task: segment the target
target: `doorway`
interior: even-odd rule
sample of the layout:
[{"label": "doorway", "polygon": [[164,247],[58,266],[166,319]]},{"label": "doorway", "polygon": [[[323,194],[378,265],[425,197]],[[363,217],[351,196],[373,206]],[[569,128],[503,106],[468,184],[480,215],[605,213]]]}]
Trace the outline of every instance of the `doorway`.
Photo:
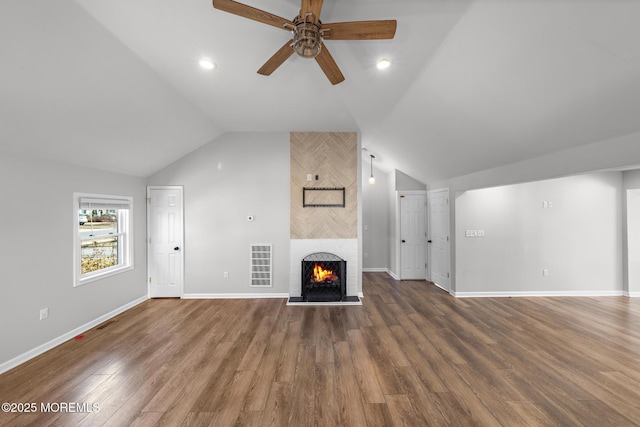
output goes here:
[{"label": "doorway", "polygon": [[438,286],[450,293],[451,293],[450,280],[450,252],[449,190],[448,188],[428,192],[429,218],[429,238],[430,243],[429,252],[430,280]]},{"label": "doorway", "polygon": [[426,280],[426,235],[426,192],[422,191],[404,191],[398,193],[399,196],[400,214],[400,280]]},{"label": "doorway", "polygon": [[147,228],[148,260],[148,289],[150,298],[182,297],[183,293],[184,271],[184,257],[183,186],[148,186],[147,191]]}]

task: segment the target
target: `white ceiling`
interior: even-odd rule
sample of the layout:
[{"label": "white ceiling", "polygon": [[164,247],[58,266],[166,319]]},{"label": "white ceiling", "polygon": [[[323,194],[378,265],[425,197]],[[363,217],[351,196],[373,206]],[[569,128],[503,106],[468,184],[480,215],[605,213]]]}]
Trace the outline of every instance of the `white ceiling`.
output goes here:
[{"label": "white ceiling", "polygon": [[[291,37],[285,31],[214,9],[208,0],[1,0],[0,5],[0,141],[3,148],[140,176],[152,173],[225,132],[358,131],[368,152],[376,155],[376,165],[388,170],[396,168],[425,183],[457,176],[559,150],[640,131],[640,2],[635,0],[363,0],[325,0],[321,17],[324,22],[379,19],[398,19],[396,38],[389,41],[329,41],[325,42],[347,80],[333,87],[314,61],[293,57],[268,78],[255,71]],[[299,0],[248,0],[243,3],[292,19],[299,10]],[[211,57],[219,68],[209,73],[196,66],[201,55]],[[393,67],[380,73],[374,65],[380,57],[392,59]]]}]

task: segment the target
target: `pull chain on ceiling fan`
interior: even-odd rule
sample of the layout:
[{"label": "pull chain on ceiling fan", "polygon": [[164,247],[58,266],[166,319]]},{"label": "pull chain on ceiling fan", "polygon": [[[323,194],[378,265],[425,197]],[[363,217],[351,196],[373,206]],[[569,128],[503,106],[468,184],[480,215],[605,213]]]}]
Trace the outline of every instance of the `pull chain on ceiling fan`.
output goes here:
[{"label": "pull chain on ceiling fan", "polygon": [[330,81],[334,85],[344,81],[344,77],[335,61],[324,44],[323,40],[372,40],[393,39],[398,22],[391,20],[355,21],[323,24],[319,19],[323,4],[323,0],[302,0],[299,15],[292,20],[288,20],[253,7],[231,0],[213,0],[213,7],[220,10],[260,22],[292,32],[293,38],[286,43],[258,70],[259,74],[267,76],[271,74],[295,52],[306,58],[314,58]]}]

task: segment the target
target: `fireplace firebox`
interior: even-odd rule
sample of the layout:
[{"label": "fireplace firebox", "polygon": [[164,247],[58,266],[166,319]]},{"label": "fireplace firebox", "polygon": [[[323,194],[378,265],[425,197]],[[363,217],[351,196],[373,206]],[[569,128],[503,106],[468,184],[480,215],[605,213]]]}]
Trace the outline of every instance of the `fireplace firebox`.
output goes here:
[{"label": "fireplace firebox", "polygon": [[324,302],[341,301],[345,300],[346,294],[346,279],[347,275],[346,266],[346,261],[334,254],[323,252],[309,254],[302,261],[301,295],[303,301],[310,302]]}]

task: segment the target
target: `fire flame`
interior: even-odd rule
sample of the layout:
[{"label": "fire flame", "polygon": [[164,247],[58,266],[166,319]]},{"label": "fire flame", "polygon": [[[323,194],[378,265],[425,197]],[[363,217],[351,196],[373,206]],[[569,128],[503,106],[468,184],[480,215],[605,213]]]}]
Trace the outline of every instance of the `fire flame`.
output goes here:
[{"label": "fire flame", "polygon": [[334,280],[337,278],[331,270],[325,270],[321,265],[315,264],[314,267],[314,273],[313,277],[316,282],[321,282],[327,280]]}]

